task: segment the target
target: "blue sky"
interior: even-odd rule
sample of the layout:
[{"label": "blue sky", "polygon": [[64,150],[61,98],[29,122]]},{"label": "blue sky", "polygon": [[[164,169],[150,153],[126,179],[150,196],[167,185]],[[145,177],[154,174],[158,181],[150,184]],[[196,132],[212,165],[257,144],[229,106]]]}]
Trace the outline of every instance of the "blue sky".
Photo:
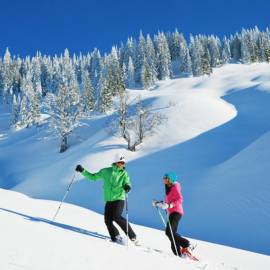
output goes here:
[{"label": "blue sky", "polygon": [[171,31],[177,28],[188,37],[190,33],[214,34],[220,36],[232,34],[239,30],[257,25],[260,29],[264,29],[270,25],[270,16],[269,12],[270,6],[269,0],[259,0],[253,1],[239,0],[132,0],[58,0],[0,0],[1,7],[0,24],[0,56],[4,54],[5,48],[9,47],[11,53],[22,56],[35,54],[38,49],[43,54],[61,54],[66,47],[73,53],[86,53],[96,47],[103,52],[109,51],[113,44],[119,45],[121,41],[126,42],[128,36],[138,37],[140,29],[145,33],[155,34],[158,30]]}]

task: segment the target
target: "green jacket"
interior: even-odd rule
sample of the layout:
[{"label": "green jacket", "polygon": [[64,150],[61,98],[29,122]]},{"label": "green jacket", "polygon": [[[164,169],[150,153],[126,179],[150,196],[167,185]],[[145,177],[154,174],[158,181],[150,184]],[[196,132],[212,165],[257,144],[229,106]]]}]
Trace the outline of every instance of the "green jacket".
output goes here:
[{"label": "green jacket", "polygon": [[114,164],[110,167],[101,169],[99,172],[93,174],[84,169],[82,173],[83,176],[90,180],[95,181],[99,179],[103,179],[104,181],[103,190],[104,188],[104,201],[108,201],[125,200],[125,192],[123,188],[125,184],[131,185],[129,176],[126,170],[124,169],[120,169]]}]

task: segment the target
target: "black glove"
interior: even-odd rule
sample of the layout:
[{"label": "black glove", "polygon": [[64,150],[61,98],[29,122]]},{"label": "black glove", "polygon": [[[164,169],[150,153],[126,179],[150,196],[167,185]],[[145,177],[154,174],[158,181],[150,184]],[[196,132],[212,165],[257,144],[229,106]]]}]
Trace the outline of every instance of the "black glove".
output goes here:
[{"label": "black glove", "polygon": [[130,185],[126,184],[123,186],[123,190],[124,189],[127,194],[131,189]]},{"label": "black glove", "polygon": [[77,165],[75,169],[76,171],[81,173],[85,170],[84,169],[81,165]]}]

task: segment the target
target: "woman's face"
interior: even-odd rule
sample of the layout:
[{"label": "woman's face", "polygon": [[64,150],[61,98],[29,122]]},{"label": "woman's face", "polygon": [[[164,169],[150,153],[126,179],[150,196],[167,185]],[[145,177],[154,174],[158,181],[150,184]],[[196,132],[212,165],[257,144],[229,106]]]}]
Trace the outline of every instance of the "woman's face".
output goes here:
[{"label": "woman's face", "polygon": [[163,177],[163,183],[166,185],[171,185],[171,183],[168,177]]}]

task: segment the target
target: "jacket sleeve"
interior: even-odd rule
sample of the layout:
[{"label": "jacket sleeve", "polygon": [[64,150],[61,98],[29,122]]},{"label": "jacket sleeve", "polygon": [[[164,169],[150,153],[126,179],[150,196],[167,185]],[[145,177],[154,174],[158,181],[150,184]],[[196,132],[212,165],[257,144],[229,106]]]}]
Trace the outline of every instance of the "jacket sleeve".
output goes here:
[{"label": "jacket sleeve", "polygon": [[127,172],[126,171],[123,183],[123,188],[126,184],[129,185],[131,188],[131,183],[130,178]]},{"label": "jacket sleeve", "polygon": [[83,176],[88,179],[94,181],[101,179],[103,179],[103,169],[102,169],[96,173],[91,173],[84,169],[84,171],[82,173]]}]

